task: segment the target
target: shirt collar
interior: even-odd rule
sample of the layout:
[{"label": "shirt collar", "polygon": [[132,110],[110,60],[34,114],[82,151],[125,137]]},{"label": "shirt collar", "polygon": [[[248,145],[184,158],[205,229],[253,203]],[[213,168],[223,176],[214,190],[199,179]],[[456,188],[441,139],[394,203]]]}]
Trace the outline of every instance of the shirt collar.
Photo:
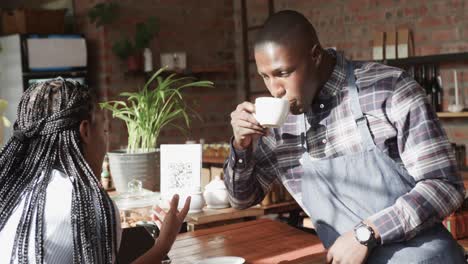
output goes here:
[{"label": "shirt collar", "polygon": [[326,97],[335,96],[342,88],[346,80],[346,70],[347,62],[344,56],[338,52],[332,49],[327,49],[326,52],[327,52],[336,59],[336,63],[334,67],[333,71],[330,77],[321,90],[318,97]]}]

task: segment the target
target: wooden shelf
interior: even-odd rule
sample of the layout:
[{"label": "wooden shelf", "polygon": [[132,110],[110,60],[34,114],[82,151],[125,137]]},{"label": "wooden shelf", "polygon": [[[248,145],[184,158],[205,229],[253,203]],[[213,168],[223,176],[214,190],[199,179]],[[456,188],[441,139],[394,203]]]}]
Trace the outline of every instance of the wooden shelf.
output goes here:
[{"label": "wooden shelf", "polygon": [[25,77],[34,78],[39,78],[43,77],[44,78],[53,76],[56,77],[56,76],[69,77],[86,76],[88,72],[84,69],[85,70],[75,70],[55,71],[37,71],[23,72],[23,76]]},{"label": "wooden shelf", "polygon": [[240,210],[229,207],[230,208],[218,209],[209,209],[205,207],[201,213],[188,214],[188,222],[189,230],[192,231],[199,229],[216,226],[222,224],[227,224],[240,221],[251,220],[268,214],[293,213],[302,210],[294,200],[272,204],[267,206],[256,205],[246,209]]},{"label": "wooden shelf", "polygon": [[442,63],[461,62],[468,62],[468,52],[462,52],[460,53],[455,53],[441,54],[422,56],[416,56],[407,58],[399,59],[395,59],[376,61],[392,66],[404,66],[420,64],[438,64]]},{"label": "wooden shelf", "polygon": [[290,201],[283,202],[271,204],[270,205],[262,206],[261,207],[264,211],[265,214],[271,214],[289,212],[295,210],[300,210],[301,208],[294,199]]},{"label": "wooden shelf", "polygon": [[249,208],[242,210],[235,209],[230,207],[221,209],[210,209],[205,207],[202,212],[197,213],[189,214],[188,215],[189,222],[200,224],[205,224],[215,222],[228,220],[249,217],[256,217],[264,215],[263,208],[258,206],[254,206]]},{"label": "wooden shelf", "polygon": [[227,73],[233,71],[234,66],[230,65],[221,65],[219,66],[195,66],[185,69],[180,69],[170,70],[164,71],[167,73],[165,74],[170,74],[174,73],[184,75],[189,75],[207,73]]},{"label": "wooden shelf", "polygon": [[456,113],[448,112],[439,112],[437,114],[439,118],[467,118],[468,116],[468,112],[460,112]]},{"label": "wooden shelf", "polygon": [[458,244],[463,247],[465,251],[468,251],[468,238],[464,238],[466,239],[461,239],[457,240]]},{"label": "wooden shelf", "polygon": [[232,71],[234,67],[233,65],[223,65],[221,66],[210,66],[212,67],[204,66],[195,66],[190,69],[193,73],[224,73]]},{"label": "wooden shelf", "polygon": [[202,162],[205,163],[216,164],[220,165],[224,164],[224,163],[226,159],[226,157],[207,157],[205,155],[202,159]]},{"label": "wooden shelf", "polygon": [[251,26],[247,27],[247,29],[248,31],[257,30],[262,28],[262,25],[254,25],[256,26]]},{"label": "wooden shelf", "polygon": [[[465,189],[468,189],[468,181],[465,177],[463,181]],[[465,195],[465,198],[467,198],[467,195]],[[464,177],[463,173],[462,176]]]}]

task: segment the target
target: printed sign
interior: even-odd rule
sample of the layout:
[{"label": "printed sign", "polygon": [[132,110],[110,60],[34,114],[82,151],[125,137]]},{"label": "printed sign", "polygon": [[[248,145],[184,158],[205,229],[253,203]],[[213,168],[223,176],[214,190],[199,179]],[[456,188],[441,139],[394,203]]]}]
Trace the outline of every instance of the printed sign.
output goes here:
[{"label": "printed sign", "polygon": [[187,194],[197,188],[200,188],[201,182],[202,152],[202,148],[201,144],[160,144],[161,186],[161,195],[166,198],[171,197],[175,193],[182,195]]}]

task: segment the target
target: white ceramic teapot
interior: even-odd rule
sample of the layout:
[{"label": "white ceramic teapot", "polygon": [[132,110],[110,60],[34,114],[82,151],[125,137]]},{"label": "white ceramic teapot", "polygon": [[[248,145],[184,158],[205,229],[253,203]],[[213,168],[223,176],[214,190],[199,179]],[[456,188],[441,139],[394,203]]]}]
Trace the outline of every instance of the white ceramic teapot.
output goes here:
[{"label": "white ceramic teapot", "polygon": [[[190,196],[191,200],[189,209],[188,213],[190,214],[202,212],[204,207],[205,203],[202,192],[200,191],[200,187],[192,187],[194,188],[182,189],[177,191],[179,198],[178,209],[180,210],[184,207],[187,197]],[[158,204],[161,208],[168,209],[170,208],[170,203],[175,193],[171,192],[172,193],[166,193],[161,196],[161,199]]]},{"label": "white ceramic teapot", "polygon": [[218,209],[230,207],[230,205],[228,197],[228,192],[223,180],[221,180],[220,176],[215,176],[215,178],[209,183],[205,186],[205,190],[203,194],[205,200],[207,205],[207,208],[214,209]]},{"label": "white ceramic teapot", "polygon": [[179,194],[180,198],[179,199],[178,210],[182,209],[185,203],[186,198],[191,195],[191,201],[190,205],[189,214],[201,212],[205,204],[202,193],[201,192],[200,187],[189,188],[188,192]]}]

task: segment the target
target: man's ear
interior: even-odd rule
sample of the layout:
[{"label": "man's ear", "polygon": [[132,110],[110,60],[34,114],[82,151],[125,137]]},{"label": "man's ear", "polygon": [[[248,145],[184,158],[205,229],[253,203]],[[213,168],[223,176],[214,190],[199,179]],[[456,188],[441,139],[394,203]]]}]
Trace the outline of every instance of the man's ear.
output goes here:
[{"label": "man's ear", "polygon": [[321,64],[322,56],[322,50],[320,44],[316,43],[317,44],[314,44],[310,50],[310,54],[309,52],[310,57],[313,62],[313,63],[317,68]]},{"label": "man's ear", "polygon": [[90,130],[91,127],[90,124],[89,120],[85,120],[81,121],[79,128],[81,138],[83,143],[88,144],[89,144],[91,135]]}]

